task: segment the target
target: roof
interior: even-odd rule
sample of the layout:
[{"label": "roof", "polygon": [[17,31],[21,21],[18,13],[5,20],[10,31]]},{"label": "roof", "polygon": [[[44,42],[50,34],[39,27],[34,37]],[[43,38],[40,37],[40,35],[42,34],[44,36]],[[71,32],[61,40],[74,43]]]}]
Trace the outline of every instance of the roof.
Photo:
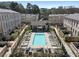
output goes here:
[{"label": "roof", "polygon": [[51,14],[48,16],[65,16],[69,14],[67,14]]},{"label": "roof", "polygon": [[44,21],[32,21],[31,24],[32,25],[36,26],[41,25],[45,25],[46,22]]},{"label": "roof", "polygon": [[65,17],[70,19],[79,21],[79,14],[70,14],[66,16]]},{"label": "roof", "polygon": [[0,9],[0,13],[6,12],[11,13],[18,13],[18,12],[8,9]]}]

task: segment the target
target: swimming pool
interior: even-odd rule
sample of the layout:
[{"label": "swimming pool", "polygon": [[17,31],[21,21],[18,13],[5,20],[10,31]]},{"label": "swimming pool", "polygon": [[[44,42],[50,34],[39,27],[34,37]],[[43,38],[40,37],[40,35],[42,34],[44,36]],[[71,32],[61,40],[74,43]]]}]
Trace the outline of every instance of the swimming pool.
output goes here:
[{"label": "swimming pool", "polygon": [[33,43],[32,42],[33,46],[45,46],[46,45],[45,34],[46,33],[36,33],[34,34]]}]

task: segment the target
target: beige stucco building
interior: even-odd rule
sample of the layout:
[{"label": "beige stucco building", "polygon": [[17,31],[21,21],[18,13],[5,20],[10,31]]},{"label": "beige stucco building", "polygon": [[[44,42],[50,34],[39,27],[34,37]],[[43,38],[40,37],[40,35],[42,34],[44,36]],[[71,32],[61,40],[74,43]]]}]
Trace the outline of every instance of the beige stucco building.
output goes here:
[{"label": "beige stucco building", "polygon": [[33,21],[35,21],[33,22],[38,21],[39,14],[23,14],[21,15],[22,19],[22,22],[24,22],[28,23]]},{"label": "beige stucco building", "polygon": [[49,17],[49,21],[53,24],[58,24],[62,25],[64,20],[64,16],[68,14],[50,14]]},{"label": "beige stucco building", "polygon": [[72,14],[65,16],[64,23],[64,27],[68,27],[66,28],[71,31],[71,36],[79,36],[79,14]]},{"label": "beige stucco building", "polygon": [[15,27],[18,27],[21,23],[21,18],[20,13],[10,10],[6,9],[0,9],[0,33],[1,33],[7,37],[11,31],[15,29]]}]

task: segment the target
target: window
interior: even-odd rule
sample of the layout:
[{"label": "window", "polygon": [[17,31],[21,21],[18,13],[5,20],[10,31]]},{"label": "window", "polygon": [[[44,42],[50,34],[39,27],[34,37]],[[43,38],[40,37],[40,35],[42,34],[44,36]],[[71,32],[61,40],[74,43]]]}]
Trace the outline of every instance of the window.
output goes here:
[{"label": "window", "polygon": [[78,21],[76,24],[76,28],[78,25]]},{"label": "window", "polygon": [[75,34],[76,36],[76,32],[77,32],[75,29]]},{"label": "window", "polygon": [[1,15],[0,17],[0,23],[1,21]]},{"label": "window", "polygon": [[78,31],[78,35],[79,37],[79,33]]},{"label": "window", "polygon": [[74,22],[74,27],[75,25],[75,20]]},{"label": "window", "polygon": [[2,20],[4,20],[3,16],[2,15]]},{"label": "window", "polygon": [[6,19],[6,14],[5,16],[5,21]]},{"label": "window", "polygon": [[73,31],[74,33],[74,28]]}]

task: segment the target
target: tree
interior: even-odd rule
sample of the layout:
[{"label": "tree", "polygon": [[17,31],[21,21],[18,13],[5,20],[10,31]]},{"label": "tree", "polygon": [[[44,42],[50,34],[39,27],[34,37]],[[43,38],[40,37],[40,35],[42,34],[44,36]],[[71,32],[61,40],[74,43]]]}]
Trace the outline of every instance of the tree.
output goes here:
[{"label": "tree", "polygon": [[58,8],[53,8],[49,9],[49,13],[52,14],[68,14],[79,13],[79,8],[77,8],[73,6],[67,6],[66,8],[66,5],[63,9],[63,6],[59,6]]},{"label": "tree", "polygon": [[32,5],[29,3],[27,3],[27,8],[26,6],[28,14],[31,14],[32,12]]},{"label": "tree", "polygon": [[29,3],[27,3],[27,9],[26,9],[28,14],[36,14],[40,13],[40,10],[38,6],[37,5],[33,5]]},{"label": "tree", "polygon": [[15,8],[17,12],[24,13],[26,12],[24,6],[23,8],[22,4],[18,4],[18,6],[17,4]]},{"label": "tree", "polygon": [[19,49],[15,50],[15,52],[10,56],[13,57],[24,57],[24,53],[23,53],[22,49]]},{"label": "tree", "polygon": [[25,13],[26,12],[24,6],[23,8],[22,4],[18,4],[17,2],[11,2],[10,7],[12,10],[22,13]]},{"label": "tree", "polygon": [[33,5],[32,8],[33,14],[39,14],[40,12],[39,7],[37,5]]},{"label": "tree", "polygon": [[3,5],[0,5],[0,9],[1,8],[7,9],[8,8]]},{"label": "tree", "polygon": [[47,8],[41,8],[40,11],[41,17],[39,18],[44,18],[45,20],[49,18],[48,17],[49,13]]},{"label": "tree", "polygon": [[12,10],[16,11],[16,6],[19,4],[15,2],[11,2],[10,7]]},{"label": "tree", "polygon": [[0,8],[7,9],[11,9],[9,7],[10,3],[11,2],[0,2]]}]

